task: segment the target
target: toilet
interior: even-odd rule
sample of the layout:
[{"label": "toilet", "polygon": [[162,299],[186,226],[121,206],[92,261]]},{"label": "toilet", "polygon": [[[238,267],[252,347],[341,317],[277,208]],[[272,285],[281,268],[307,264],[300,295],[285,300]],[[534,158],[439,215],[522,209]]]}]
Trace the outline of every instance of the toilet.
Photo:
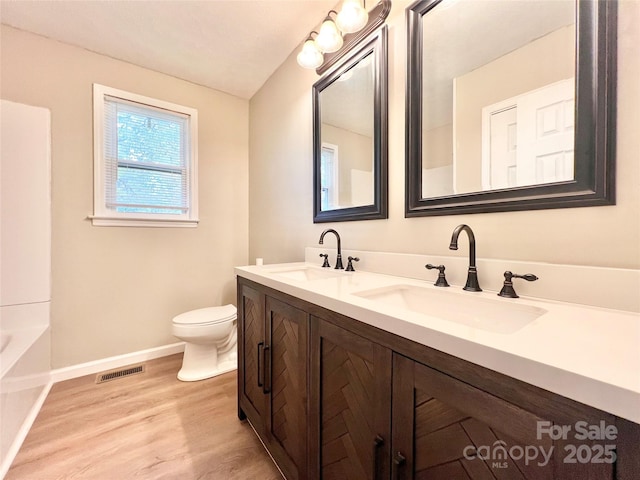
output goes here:
[{"label": "toilet", "polygon": [[210,307],[189,311],[176,316],[172,321],[172,335],[185,342],[185,348],[182,367],[178,373],[177,378],[182,381],[195,381],[205,379],[231,371],[237,368],[237,311],[235,305],[230,304],[222,306]]}]

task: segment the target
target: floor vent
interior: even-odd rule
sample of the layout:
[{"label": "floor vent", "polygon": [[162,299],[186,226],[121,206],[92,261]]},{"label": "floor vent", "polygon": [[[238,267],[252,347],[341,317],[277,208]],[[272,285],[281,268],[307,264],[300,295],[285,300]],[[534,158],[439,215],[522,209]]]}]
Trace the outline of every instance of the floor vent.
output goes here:
[{"label": "floor vent", "polygon": [[137,374],[144,373],[145,369],[144,365],[142,364],[140,365],[136,365],[113,371],[106,372],[98,374],[96,378],[96,382],[97,384],[126,377]]}]

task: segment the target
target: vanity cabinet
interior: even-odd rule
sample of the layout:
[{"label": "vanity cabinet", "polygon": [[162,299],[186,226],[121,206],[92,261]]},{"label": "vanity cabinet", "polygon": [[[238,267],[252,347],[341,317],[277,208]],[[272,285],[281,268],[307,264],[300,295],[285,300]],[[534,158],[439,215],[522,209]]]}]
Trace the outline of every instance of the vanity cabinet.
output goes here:
[{"label": "vanity cabinet", "polygon": [[[394,354],[393,366],[392,462],[394,479],[401,479],[466,480],[502,478],[511,479],[613,480],[614,476],[615,441],[587,441],[575,439],[575,422],[584,421],[590,425],[597,425],[601,420],[612,427],[616,424],[614,417],[606,414],[593,417],[588,411],[570,420],[555,410],[556,406],[551,401],[539,415],[399,354]],[[554,426],[567,430],[566,440],[549,434]]]},{"label": "vanity cabinet", "polygon": [[[246,414],[287,479],[422,479],[443,480],[508,479],[571,480],[634,480],[640,471],[640,425],[428,347],[243,278],[239,276],[239,411],[241,419]],[[275,390],[284,387],[284,399]]]},{"label": "vanity cabinet", "polygon": [[307,337],[308,327],[307,314],[303,311],[248,286],[239,286],[238,293],[239,364],[238,377],[238,387],[239,415],[241,419],[248,418],[281,470],[288,479],[306,479],[306,438],[307,370],[308,344]]}]

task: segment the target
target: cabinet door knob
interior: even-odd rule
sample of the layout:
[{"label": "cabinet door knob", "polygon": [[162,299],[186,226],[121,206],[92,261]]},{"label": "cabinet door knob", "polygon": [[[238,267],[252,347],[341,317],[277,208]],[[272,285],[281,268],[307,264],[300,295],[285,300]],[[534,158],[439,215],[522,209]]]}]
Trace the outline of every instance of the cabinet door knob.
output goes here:
[{"label": "cabinet door knob", "polygon": [[406,463],[406,457],[399,451],[394,454],[393,461],[393,479],[396,480],[399,478],[399,467],[400,467]]},{"label": "cabinet door knob", "polygon": [[374,480],[377,480],[378,476],[378,450],[384,443],[384,438],[378,434],[374,437],[373,446],[373,476]]},{"label": "cabinet door knob", "polygon": [[402,465],[406,462],[406,458],[403,456],[401,452],[396,452],[396,454],[394,456],[394,462],[397,466],[401,466]]}]

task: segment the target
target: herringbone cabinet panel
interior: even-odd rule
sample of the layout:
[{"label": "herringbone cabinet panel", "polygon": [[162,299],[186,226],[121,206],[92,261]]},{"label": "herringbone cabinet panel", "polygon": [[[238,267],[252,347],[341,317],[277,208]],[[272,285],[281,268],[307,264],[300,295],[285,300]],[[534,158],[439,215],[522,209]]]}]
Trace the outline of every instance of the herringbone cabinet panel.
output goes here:
[{"label": "herringbone cabinet panel", "polygon": [[320,398],[321,411],[320,418],[320,470],[322,479],[363,479],[385,478],[382,472],[389,466],[383,449],[377,448],[376,438],[388,438],[390,389],[390,352],[374,343],[326,324],[322,324],[319,351],[321,393]]},{"label": "herringbone cabinet panel", "polygon": [[261,353],[259,347],[264,345],[264,308],[260,294],[256,291],[245,286],[242,291],[241,299],[243,306],[242,311],[243,317],[240,323],[243,333],[244,364],[240,365],[243,369],[242,392],[256,411],[261,414],[264,410],[265,396],[261,385],[264,366],[259,364],[263,360],[259,357]]},{"label": "herringbone cabinet panel", "polygon": [[274,444],[285,474],[290,479],[305,478],[306,458],[306,398],[307,378],[306,374],[307,344],[307,317],[306,313],[287,304],[266,296],[267,336],[269,347],[267,385],[269,396],[268,407],[269,411],[267,428]]},{"label": "herringbone cabinet panel", "polygon": [[298,399],[300,394],[298,370],[299,366],[297,354],[298,346],[298,329],[297,325],[277,315],[273,318],[273,337],[272,341],[273,347],[272,372],[273,376],[272,395],[272,430],[274,435],[285,448],[294,458],[298,458],[299,442],[297,438],[300,421]]},{"label": "herringbone cabinet panel", "polygon": [[323,411],[322,426],[322,464],[323,478],[328,479],[366,479],[372,477],[370,469],[373,464],[372,450],[368,448],[370,443],[366,439],[375,437],[372,422],[374,418],[370,399],[374,397],[372,376],[373,365],[364,359],[337,346],[328,341],[324,341],[322,356],[324,368],[322,378],[323,389],[322,396]]},{"label": "herringbone cabinet panel", "polygon": [[437,371],[396,354],[394,358],[393,419],[393,449],[404,454],[407,461],[397,468],[397,478],[440,480],[547,480],[591,479],[607,480],[613,478],[612,465],[593,465],[567,464],[563,461],[567,454],[562,445],[554,443],[547,435],[537,437],[537,425],[544,420],[518,407],[449,377]]}]

